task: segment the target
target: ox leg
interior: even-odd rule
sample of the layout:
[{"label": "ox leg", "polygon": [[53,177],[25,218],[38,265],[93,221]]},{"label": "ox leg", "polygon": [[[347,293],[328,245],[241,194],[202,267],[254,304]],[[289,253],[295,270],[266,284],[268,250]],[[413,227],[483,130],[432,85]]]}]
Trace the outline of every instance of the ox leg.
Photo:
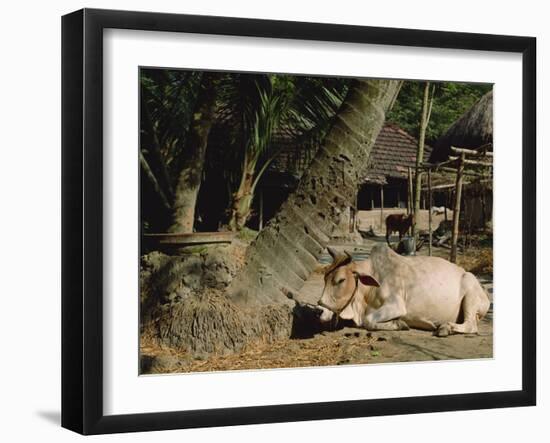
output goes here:
[{"label": "ox leg", "polygon": [[452,334],[478,334],[478,320],[484,317],[489,307],[490,303],[488,298],[485,292],[477,280],[473,275],[468,273],[464,276],[466,294],[463,299],[461,308],[463,312],[464,322],[460,324],[451,322],[441,325],[436,332],[436,336],[446,336]]},{"label": "ox leg", "polygon": [[386,301],[383,306],[367,314],[364,321],[364,326],[367,330],[374,331],[380,330],[384,331],[407,330],[410,328],[405,321],[400,318],[405,316],[407,311],[404,303],[401,298],[396,298],[396,300]]},{"label": "ox leg", "polygon": [[438,328],[435,323],[429,320],[428,320],[416,318],[414,319],[407,319],[405,320],[410,327],[417,329],[429,331],[434,331],[438,329]]}]

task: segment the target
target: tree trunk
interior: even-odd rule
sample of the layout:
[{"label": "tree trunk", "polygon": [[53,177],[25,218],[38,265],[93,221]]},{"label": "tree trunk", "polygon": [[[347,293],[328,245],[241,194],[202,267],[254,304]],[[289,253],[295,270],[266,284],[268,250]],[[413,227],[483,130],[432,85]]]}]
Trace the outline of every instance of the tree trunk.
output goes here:
[{"label": "tree trunk", "polygon": [[253,184],[255,179],[254,175],[255,165],[249,164],[245,164],[240,184],[232,199],[230,211],[229,228],[233,231],[239,231],[243,229],[250,215],[252,202],[254,194]]},{"label": "tree trunk", "polygon": [[218,73],[205,73],[202,80],[200,93],[199,93],[187,139],[182,155],[180,169],[174,194],[172,225],[169,230],[170,232],[193,233],[196,203],[201,183],[208,136],[213,123],[216,103]]},{"label": "tree trunk", "polygon": [[372,147],[385,120],[385,114],[397,95],[402,82],[391,80],[355,80],[336,117],[334,124],[308,169],[303,176],[296,190],[285,202],[278,213],[260,233],[255,242],[248,248],[245,266],[228,288],[227,295],[235,302],[242,305],[291,303],[288,298],[298,292],[317,264],[320,255],[326,246],[345,209],[353,205],[359,184],[365,176]]},{"label": "tree trunk", "polygon": [[426,130],[430,117],[433,100],[433,93],[430,100],[430,82],[426,82],[424,90],[423,101],[419,126],[419,136],[416,160],[415,180],[414,211],[413,226],[412,233],[414,237],[417,231],[416,227],[420,208],[421,188],[422,176],[421,168],[423,160]]}]

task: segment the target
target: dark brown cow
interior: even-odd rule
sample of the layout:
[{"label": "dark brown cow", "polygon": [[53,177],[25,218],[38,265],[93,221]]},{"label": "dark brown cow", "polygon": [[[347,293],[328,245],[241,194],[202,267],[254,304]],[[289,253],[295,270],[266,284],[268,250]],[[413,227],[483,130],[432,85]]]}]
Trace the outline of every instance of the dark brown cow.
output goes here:
[{"label": "dark brown cow", "polygon": [[396,231],[399,233],[400,242],[403,236],[411,226],[413,222],[413,217],[412,213],[408,215],[402,214],[392,214],[387,216],[386,221],[386,240],[389,246],[390,245],[389,238],[392,233]]}]

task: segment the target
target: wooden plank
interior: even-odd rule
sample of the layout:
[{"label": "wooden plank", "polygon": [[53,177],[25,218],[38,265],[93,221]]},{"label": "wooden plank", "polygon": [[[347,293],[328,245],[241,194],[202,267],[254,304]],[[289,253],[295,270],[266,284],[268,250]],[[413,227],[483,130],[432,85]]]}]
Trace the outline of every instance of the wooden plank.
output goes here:
[{"label": "wooden plank", "polygon": [[160,245],[177,245],[181,246],[188,245],[219,243],[231,243],[236,234],[233,232],[201,232],[199,233],[160,233],[144,234],[144,238],[147,240]]}]

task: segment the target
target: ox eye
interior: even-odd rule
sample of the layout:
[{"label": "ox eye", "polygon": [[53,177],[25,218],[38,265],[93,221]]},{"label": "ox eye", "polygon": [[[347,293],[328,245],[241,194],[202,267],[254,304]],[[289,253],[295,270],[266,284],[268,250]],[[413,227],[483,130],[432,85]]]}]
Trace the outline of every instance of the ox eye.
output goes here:
[{"label": "ox eye", "polygon": [[343,278],[338,280],[337,280],[335,284],[338,285],[342,284],[345,280],[345,278]]}]

